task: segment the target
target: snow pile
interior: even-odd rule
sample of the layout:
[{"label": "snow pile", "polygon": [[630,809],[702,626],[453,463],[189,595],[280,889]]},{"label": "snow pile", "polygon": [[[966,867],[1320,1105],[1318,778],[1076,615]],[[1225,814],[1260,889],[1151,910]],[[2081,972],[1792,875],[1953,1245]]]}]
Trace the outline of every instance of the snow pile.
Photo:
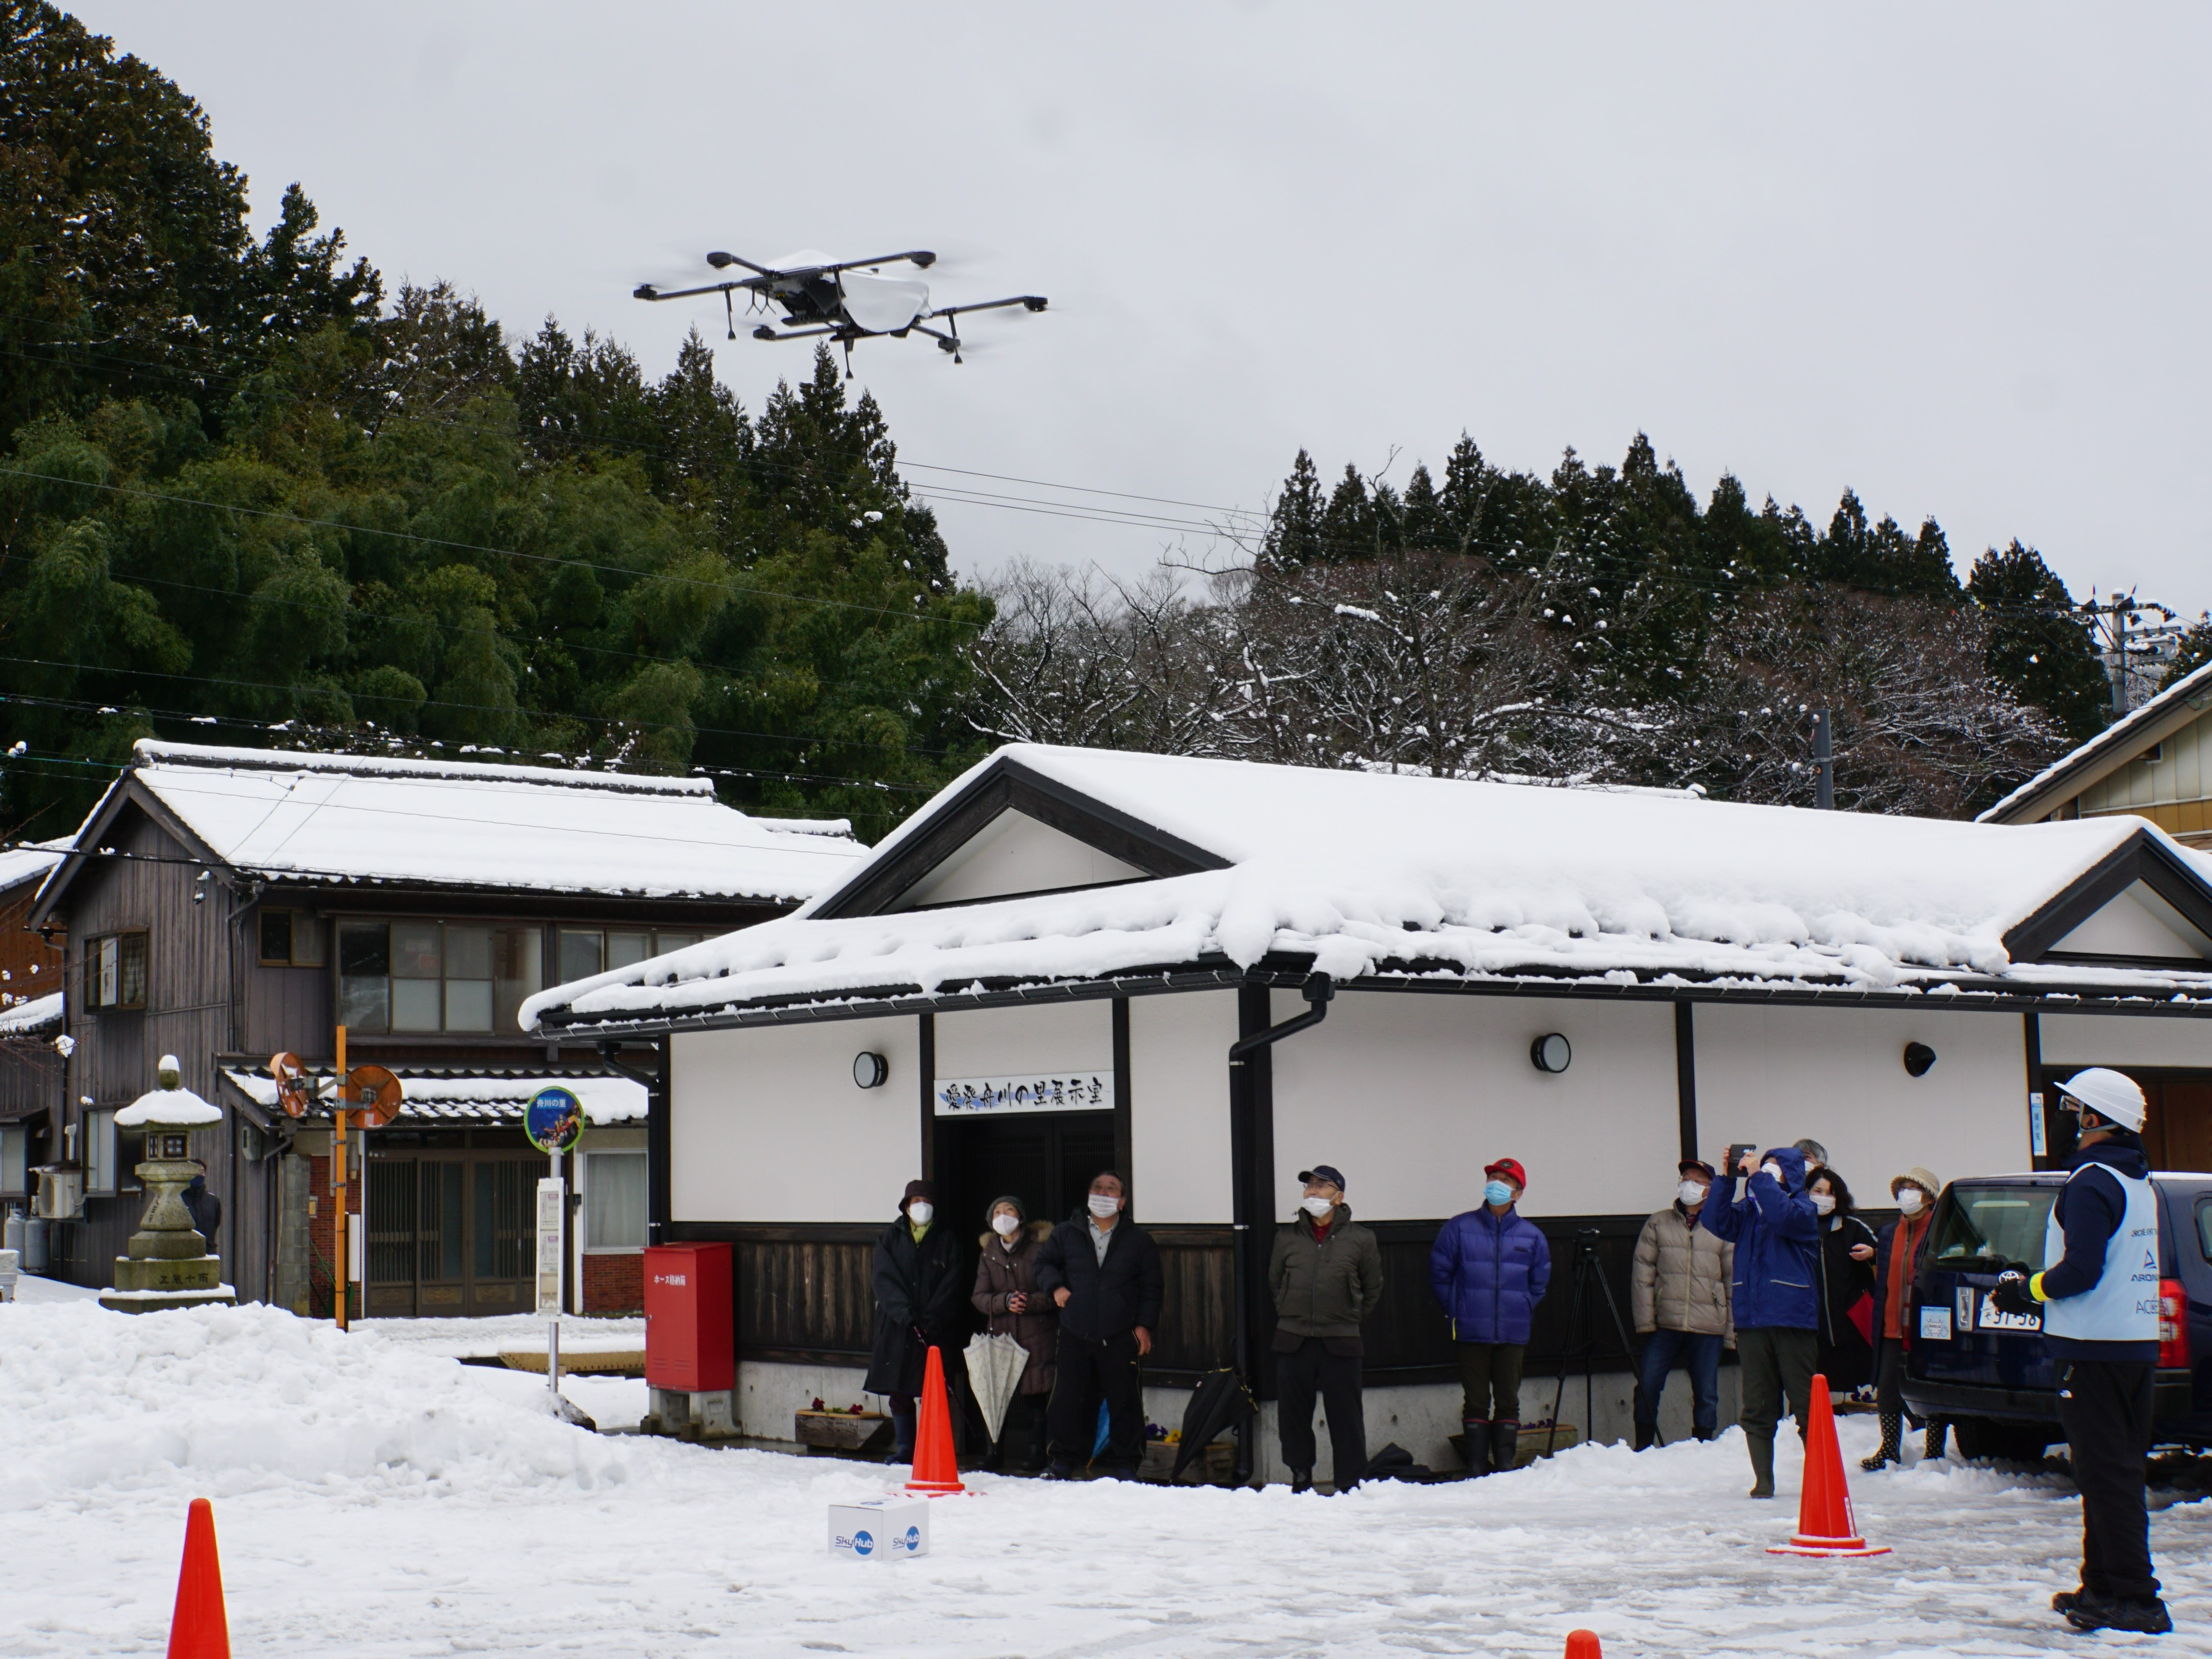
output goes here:
[{"label": "snow pile", "polygon": [[301,1483],[347,1482],[380,1491],[596,1489],[626,1480],[631,1471],[623,1444],[565,1425],[549,1413],[544,1387],[504,1394],[473,1383],[459,1365],[262,1305],[208,1307],[126,1316],[82,1301],[0,1304],[0,1511],[31,1510],[102,1487],[228,1495]]},{"label": "snow pile", "polygon": [[[878,863],[929,830],[984,769],[1005,762],[1174,838],[1225,866],[1176,877],[879,916],[817,920],[819,899],[791,916],[538,995],[523,1006],[526,1027],[550,1007],[615,1020],[785,998],[823,999],[991,982],[1087,978],[1185,964],[1247,967],[1273,952],[1304,957],[1340,978],[1388,973],[1709,980],[1882,989],[2010,974],[2007,934],[2144,828],[2128,817],[2013,827],[1130,753],[1012,744],[951,786],[875,850]],[[2212,994],[2212,974],[2139,973],[2142,988]]]},{"label": "snow pile", "polygon": [[[131,774],[222,860],[239,869],[310,879],[410,882],[632,895],[799,899],[843,877],[866,852],[831,824],[806,833],[720,805],[708,781],[574,772],[541,768],[213,748],[142,740]],[[97,823],[115,793],[112,789],[87,823]]]}]

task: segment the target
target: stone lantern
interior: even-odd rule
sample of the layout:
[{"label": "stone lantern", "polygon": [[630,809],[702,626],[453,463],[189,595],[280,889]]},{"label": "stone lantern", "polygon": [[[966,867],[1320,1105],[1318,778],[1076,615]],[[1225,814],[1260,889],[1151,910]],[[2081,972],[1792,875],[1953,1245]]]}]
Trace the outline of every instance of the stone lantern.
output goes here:
[{"label": "stone lantern", "polygon": [[127,1254],[115,1259],[113,1287],[101,1292],[101,1304],[117,1311],[133,1312],[236,1302],[234,1288],[220,1282],[221,1263],[195,1225],[181,1196],[198,1170],[190,1156],[190,1132],[222,1123],[222,1110],[183,1086],[176,1057],[164,1054],[157,1069],[157,1087],[115,1115],[117,1129],[145,1131],[145,1158],[135,1169],[150,1194],[138,1229],[128,1240]]}]

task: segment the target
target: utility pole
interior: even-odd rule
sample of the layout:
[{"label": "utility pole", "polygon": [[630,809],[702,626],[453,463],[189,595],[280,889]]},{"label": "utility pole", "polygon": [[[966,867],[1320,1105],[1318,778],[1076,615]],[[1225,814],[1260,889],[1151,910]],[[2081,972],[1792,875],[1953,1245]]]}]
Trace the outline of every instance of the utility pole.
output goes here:
[{"label": "utility pole", "polygon": [[1816,810],[1834,811],[1832,737],[1832,711],[1827,708],[1813,711],[1813,761],[1814,772]]},{"label": "utility pole", "polygon": [[2129,714],[2130,702],[2127,684],[2127,612],[2121,599],[2116,597],[2112,603],[2112,612],[2113,622],[2113,666],[2111,677],[2112,708],[2115,721]]}]

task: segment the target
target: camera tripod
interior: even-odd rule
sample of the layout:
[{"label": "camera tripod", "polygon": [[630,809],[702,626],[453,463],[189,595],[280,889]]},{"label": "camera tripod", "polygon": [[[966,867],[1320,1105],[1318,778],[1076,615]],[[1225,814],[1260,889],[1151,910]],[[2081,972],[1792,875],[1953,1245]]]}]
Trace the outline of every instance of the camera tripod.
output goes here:
[{"label": "camera tripod", "polygon": [[[1596,1322],[1596,1302],[1590,1293],[1593,1285],[1602,1300],[1629,1370],[1634,1371],[1637,1353],[1597,1252],[1598,1229],[1578,1229],[1576,1233],[1570,1302],[1562,1340],[1561,1357],[1551,1425],[1547,1436],[1546,1455],[1553,1451],[1560,1407],[1570,1370],[1577,1356],[1584,1360],[1586,1399],[1583,1430],[1586,1440],[1594,1441],[1595,1361],[1601,1352],[1601,1331]],[[1577,1332],[1583,1328],[1587,1317],[1587,1331],[1578,1343]]]}]

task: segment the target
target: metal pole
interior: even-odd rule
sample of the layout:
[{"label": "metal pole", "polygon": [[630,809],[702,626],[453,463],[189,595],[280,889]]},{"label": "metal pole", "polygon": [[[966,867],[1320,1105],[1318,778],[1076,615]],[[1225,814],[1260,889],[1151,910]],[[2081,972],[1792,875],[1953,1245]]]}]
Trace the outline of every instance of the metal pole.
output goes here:
[{"label": "metal pole", "polygon": [[1831,811],[1834,809],[1832,743],[1832,711],[1823,708],[1814,711],[1813,716],[1813,748],[1816,796],[1815,805],[1818,810]]},{"label": "metal pole", "polygon": [[2130,698],[2127,687],[2127,613],[2121,600],[2116,597],[2112,605],[2114,643],[2113,666],[2111,680],[2112,712],[2116,720],[2130,713]]},{"label": "metal pole", "polygon": [[[556,1305],[549,1317],[548,1363],[549,1389],[557,1401],[560,1395],[560,1347],[559,1309]],[[562,1258],[561,1271],[565,1278],[567,1250],[564,1182],[564,1193],[558,1242]],[[550,1152],[552,1179],[559,1182],[562,1177],[562,1153],[557,1147]]]}]

